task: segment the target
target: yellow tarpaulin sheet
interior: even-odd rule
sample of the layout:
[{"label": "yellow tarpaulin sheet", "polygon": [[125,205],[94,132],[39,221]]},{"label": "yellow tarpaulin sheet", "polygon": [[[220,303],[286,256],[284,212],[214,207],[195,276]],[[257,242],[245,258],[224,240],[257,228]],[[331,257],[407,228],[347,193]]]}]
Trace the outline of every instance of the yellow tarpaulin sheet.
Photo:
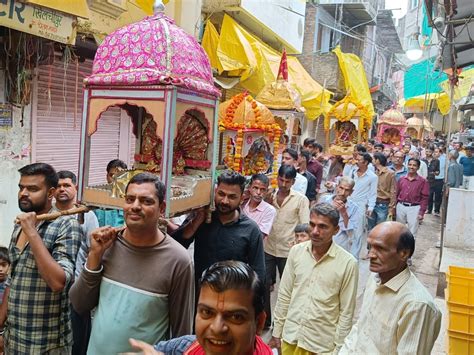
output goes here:
[{"label": "yellow tarpaulin sheet", "polygon": [[69,14],[84,18],[89,18],[89,12],[87,2],[86,0],[28,0],[27,2],[30,4],[34,4],[38,5],[63,12]]},{"label": "yellow tarpaulin sheet", "polygon": [[[211,65],[220,72],[227,71],[230,76],[239,76],[243,87],[256,96],[264,87],[268,83],[275,81],[281,57],[281,53],[268,46],[239,25],[230,16],[225,15],[222,24],[220,36],[213,26],[208,22],[203,38],[202,45],[211,60]],[[302,105],[306,110],[306,114],[309,119],[315,119],[329,110],[330,106],[329,101],[331,94],[328,90],[323,90],[322,86],[313,79],[305,70],[297,58],[288,56],[289,84],[301,94]]]},{"label": "yellow tarpaulin sheet", "polygon": [[219,41],[219,35],[214,25],[209,21],[208,21],[206,25],[206,29],[203,35],[202,41],[201,43],[203,48],[207,48],[206,52],[209,58],[211,66],[212,67],[217,69],[219,73],[222,73],[223,69],[217,56],[217,48]]},{"label": "yellow tarpaulin sheet", "polygon": [[[429,93],[431,94],[422,95],[410,98],[406,100],[400,100],[398,105],[405,107],[416,107],[421,109],[425,108],[427,111],[430,105],[430,101],[435,100],[439,111],[443,115],[448,114],[450,109],[450,103],[449,96],[445,93]],[[425,101],[427,101],[426,106]]]},{"label": "yellow tarpaulin sheet", "polygon": [[[474,83],[474,68],[460,72],[459,76],[459,80],[458,85],[454,87],[454,100],[457,101],[464,97],[468,95],[471,87]],[[449,95],[450,93],[450,87],[449,80],[445,80],[440,84],[444,91]]]},{"label": "yellow tarpaulin sheet", "polygon": [[350,53],[343,53],[338,45],[333,51],[338,58],[340,68],[344,78],[345,88],[349,96],[358,103],[366,107],[368,112],[372,117],[375,114],[372,100],[364,68],[360,59],[357,55]]}]

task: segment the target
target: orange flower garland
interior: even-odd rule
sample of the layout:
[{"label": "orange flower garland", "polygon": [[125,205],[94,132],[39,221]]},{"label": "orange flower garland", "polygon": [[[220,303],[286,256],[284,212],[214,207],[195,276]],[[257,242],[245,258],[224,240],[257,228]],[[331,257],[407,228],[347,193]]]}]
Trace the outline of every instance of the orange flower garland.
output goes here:
[{"label": "orange flower garland", "polygon": [[235,151],[234,162],[233,166],[235,171],[240,171],[242,157],[243,139],[243,131],[244,130],[240,129],[237,131],[236,146]]},{"label": "orange flower garland", "polygon": [[[226,156],[225,160],[228,167],[248,175],[261,171],[266,163],[261,159],[257,159],[256,166],[250,168],[248,162],[244,162],[242,155],[245,130],[254,129],[263,131],[267,133],[269,140],[274,142],[274,158],[272,176],[272,186],[276,185],[276,181],[278,166],[277,157],[280,144],[281,129],[278,124],[261,124],[262,114],[259,105],[252,96],[245,92],[234,96],[228,107],[226,108],[224,118],[219,121],[219,131],[223,132],[228,129],[233,130],[237,130],[235,141],[235,153],[233,157],[231,153],[232,147],[230,137],[227,141],[226,152]],[[238,107],[245,100],[250,104],[255,120],[251,122],[238,123],[234,122],[235,115]]]},{"label": "orange flower garland", "polygon": [[271,180],[271,184],[272,188],[277,188],[278,184],[277,185],[278,167],[278,155],[280,142],[281,132],[282,134],[281,128],[277,125],[275,125],[279,128],[275,128],[274,134],[273,159],[272,176]]}]

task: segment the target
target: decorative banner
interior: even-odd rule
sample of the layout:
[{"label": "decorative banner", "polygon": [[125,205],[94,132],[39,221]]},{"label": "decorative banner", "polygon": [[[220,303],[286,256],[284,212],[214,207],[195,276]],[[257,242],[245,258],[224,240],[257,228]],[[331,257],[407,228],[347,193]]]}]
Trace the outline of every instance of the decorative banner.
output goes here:
[{"label": "decorative banner", "polygon": [[76,39],[76,30],[74,25],[76,18],[54,10],[45,8],[38,6],[33,6],[14,0],[2,0],[0,3],[0,24],[3,26],[58,42],[66,44],[74,44]]}]

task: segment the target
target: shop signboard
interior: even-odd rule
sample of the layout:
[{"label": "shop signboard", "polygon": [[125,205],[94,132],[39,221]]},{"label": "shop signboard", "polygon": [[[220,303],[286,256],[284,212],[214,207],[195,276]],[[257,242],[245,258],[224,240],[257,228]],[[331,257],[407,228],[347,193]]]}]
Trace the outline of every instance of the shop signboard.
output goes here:
[{"label": "shop signboard", "polygon": [[0,0],[0,25],[54,41],[66,44],[74,44],[76,38],[75,17],[58,11],[35,5],[31,5],[15,0]]}]

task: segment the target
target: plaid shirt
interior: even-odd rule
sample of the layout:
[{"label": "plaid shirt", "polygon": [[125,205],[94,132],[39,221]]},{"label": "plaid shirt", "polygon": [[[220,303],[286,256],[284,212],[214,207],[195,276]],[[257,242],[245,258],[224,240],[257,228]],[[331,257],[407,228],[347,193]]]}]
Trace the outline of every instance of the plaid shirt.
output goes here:
[{"label": "plaid shirt", "polygon": [[7,281],[7,285],[10,289],[8,300],[8,317],[6,322],[5,343],[7,353],[16,354],[40,354],[56,348],[72,345],[72,335],[68,294],[69,289],[74,277],[74,271],[75,261],[82,237],[82,231],[78,222],[75,217],[59,217],[53,221],[40,222],[37,227],[38,232],[42,239],[44,244],[54,259],[64,270],[66,277],[66,286],[61,292],[53,292],[41,276],[29,244],[21,251],[15,246],[22,227],[16,225],[13,232],[9,250],[11,265],[10,275]]}]

